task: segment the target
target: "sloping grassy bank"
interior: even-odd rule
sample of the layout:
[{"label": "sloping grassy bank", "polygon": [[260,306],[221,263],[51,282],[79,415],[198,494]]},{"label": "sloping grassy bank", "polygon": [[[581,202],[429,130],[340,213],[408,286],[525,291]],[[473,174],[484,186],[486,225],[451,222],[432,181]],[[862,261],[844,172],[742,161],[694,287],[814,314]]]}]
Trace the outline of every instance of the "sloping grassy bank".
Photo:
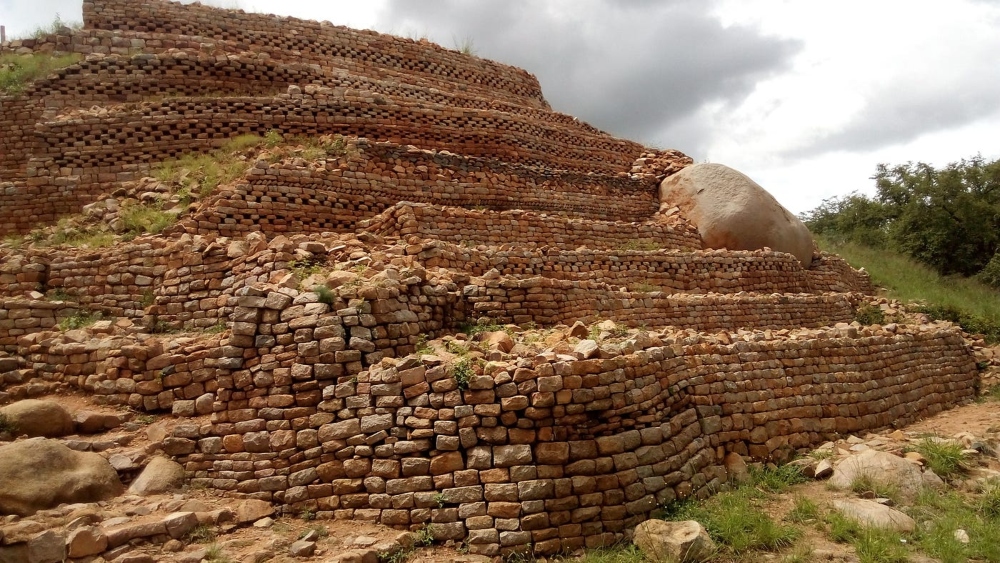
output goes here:
[{"label": "sloping grassy bank", "polygon": [[923,304],[919,309],[935,319],[941,319],[959,323],[967,332],[984,334],[990,343],[1000,342],[1000,292],[972,279],[958,276],[942,277],[930,268],[900,254],[851,243],[841,243],[818,237],[818,242],[823,250],[838,254],[856,268],[864,268],[870,275],[873,282],[886,290],[888,296],[906,303],[917,302]]}]

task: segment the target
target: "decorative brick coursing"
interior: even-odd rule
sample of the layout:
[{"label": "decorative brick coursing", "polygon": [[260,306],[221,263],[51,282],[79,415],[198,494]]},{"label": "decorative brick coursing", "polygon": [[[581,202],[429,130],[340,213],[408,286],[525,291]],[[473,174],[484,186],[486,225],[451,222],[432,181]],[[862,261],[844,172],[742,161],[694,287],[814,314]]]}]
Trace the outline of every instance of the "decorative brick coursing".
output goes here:
[{"label": "decorative brick coursing", "polygon": [[199,37],[212,41],[228,42],[237,46],[239,51],[265,52],[276,58],[311,62],[345,69],[356,74],[392,77],[407,81],[413,77],[425,78],[440,84],[457,83],[494,98],[505,95],[523,105],[545,105],[537,79],[524,70],[442,48],[434,44],[319,22],[215,8],[198,5],[192,6],[157,0],[149,0],[138,4],[129,0],[86,0],[83,5],[84,26],[88,29],[103,29],[118,33],[131,31],[178,36]]},{"label": "decorative brick coursing", "polygon": [[600,282],[558,280],[541,277],[514,279],[499,277],[495,279],[475,280],[464,288],[464,294],[471,305],[469,314],[476,318],[486,317],[497,322],[518,324],[535,323],[541,326],[571,324],[577,320],[588,322],[609,319],[632,326],[671,326],[705,331],[732,330],[742,327],[789,329],[800,327],[816,328],[854,320],[853,297],[849,294],[717,294],[691,295],[620,291]]},{"label": "decorative brick coursing", "polygon": [[35,134],[45,143],[32,162],[33,167],[55,171],[60,168],[81,169],[81,173],[104,166],[160,161],[189,152],[207,150],[238,134],[264,134],[272,129],[287,135],[315,136],[325,134],[341,134],[439,149],[509,162],[572,171],[612,174],[629,169],[642,150],[638,144],[492,110],[466,109],[412,100],[383,97],[369,92],[306,86],[303,93],[281,94],[273,97],[181,98],[94,110],[82,110],[37,124]]},{"label": "decorative brick coursing", "polygon": [[[374,217],[403,201],[462,207],[480,207],[492,210],[519,209],[563,214],[572,217],[633,222],[651,216],[657,208],[655,183],[626,177],[540,171],[487,159],[405,147],[390,143],[371,143],[363,139],[349,142],[346,155],[310,163],[294,160],[271,164],[259,159],[244,181],[224,190],[189,219],[182,221],[182,229],[188,232],[239,237],[256,230],[272,233],[317,232],[351,232],[360,228],[391,234],[393,227]],[[689,248],[695,244],[691,235],[682,231],[676,244]]]},{"label": "decorative brick coursing", "polygon": [[[531,246],[543,247],[555,239],[551,236],[539,238],[546,243],[531,242],[528,249],[500,248],[506,241],[519,242],[518,237],[501,231],[495,239],[485,243],[489,248],[469,248],[445,242],[431,240],[409,249],[427,268],[440,267],[482,276],[491,270],[508,277],[542,277],[573,281],[588,281],[668,293],[735,293],[739,292],[774,293],[872,293],[869,279],[850,268],[840,257],[826,256],[820,266],[805,270],[797,259],[789,254],[765,250],[751,251],[708,250],[702,251],[652,251],[628,250],[633,240],[613,246],[614,237],[592,244],[598,248],[569,250],[572,245],[553,251],[541,252]],[[830,270],[834,264],[847,266],[842,276]],[[544,218],[552,223],[559,224],[556,218]],[[619,246],[605,251],[599,247]],[[529,214],[514,214],[521,217]]]},{"label": "decorative brick coursing", "polygon": [[699,251],[702,247],[700,236],[690,224],[680,219],[637,222],[615,221],[570,218],[563,215],[548,215],[522,211],[493,212],[422,204],[399,203],[371,220],[358,226],[379,235],[406,238],[414,235],[423,240],[443,241],[469,246],[483,245],[492,246],[553,246],[564,250],[584,246],[595,248],[656,248]]}]

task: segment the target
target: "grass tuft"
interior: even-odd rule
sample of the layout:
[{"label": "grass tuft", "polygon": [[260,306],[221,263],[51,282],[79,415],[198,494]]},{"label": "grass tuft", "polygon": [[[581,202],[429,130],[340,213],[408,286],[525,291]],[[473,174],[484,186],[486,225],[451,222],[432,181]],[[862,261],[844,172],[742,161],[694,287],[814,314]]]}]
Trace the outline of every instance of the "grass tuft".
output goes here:
[{"label": "grass tuft", "polygon": [[909,560],[900,534],[891,531],[863,526],[852,520],[838,513],[832,513],[827,516],[827,521],[830,526],[830,534],[834,541],[850,544],[854,547],[860,563],[904,563]]},{"label": "grass tuft", "polygon": [[63,331],[81,329],[94,324],[102,318],[101,312],[79,311],[78,312],[61,320],[58,325],[59,329]]},{"label": "grass tuft", "polygon": [[870,475],[865,474],[857,477],[851,482],[851,490],[857,494],[862,495],[869,494],[879,498],[888,498],[898,503],[901,498],[899,487],[893,483],[888,483],[881,480]]},{"label": "grass tuft", "polygon": [[803,483],[809,481],[802,473],[798,466],[790,465],[785,465],[775,468],[767,468],[761,469],[754,467],[750,467],[750,474],[751,478],[750,485],[770,493],[782,493],[795,484]]},{"label": "grass tuft", "polygon": [[17,426],[5,413],[0,413],[0,433],[8,432],[14,434],[17,430]]},{"label": "grass tuft", "polygon": [[177,215],[163,210],[159,204],[126,203],[121,209],[120,215],[125,233],[125,238],[132,239],[143,234],[158,234],[176,222]]},{"label": "grass tuft", "polygon": [[634,544],[620,544],[614,546],[596,549],[587,551],[579,561],[579,563],[644,563],[647,561],[640,550]]},{"label": "grass tuft", "polygon": [[819,520],[819,506],[813,501],[806,497],[796,495],[793,508],[786,516],[787,520],[794,523],[802,523]]},{"label": "grass tuft", "polygon": [[916,445],[915,450],[926,459],[927,466],[942,478],[947,478],[965,471],[967,467],[962,454],[963,449],[962,445],[954,442],[936,440],[929,438],[925,438]]}]

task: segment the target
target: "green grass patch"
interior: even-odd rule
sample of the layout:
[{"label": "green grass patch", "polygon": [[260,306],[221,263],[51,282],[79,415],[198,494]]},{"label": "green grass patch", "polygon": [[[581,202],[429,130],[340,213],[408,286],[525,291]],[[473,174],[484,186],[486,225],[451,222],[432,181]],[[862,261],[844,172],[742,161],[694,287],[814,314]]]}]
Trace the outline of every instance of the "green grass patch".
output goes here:
[{"label": "green grass patch", "polygon": [[45,77],[57,70],[71,65],[80,61],[82,57],[78,54],[54,55],[37,53],[39,54],[21,55],[8,54],[0,56],[0,95],[15,95],[21,93],[31,82]]},{"label": "green grass patch", "polygon": [[251,165],[250,161],[235,155],[266,144],[265,138],[255,135],[241,135],[230,140],[220,148],[207,154],[188,154],[178,159],[161,162],[154,169],[153,174],[159,181],[178,186],[177,192],[183,203],[212,194],[221,185],[231,182],[244,175]]},{"label": "green grass patch", "polygon": [[[968,561],[979,561],[1000,562],[1000,517],[991,510],[983,511],[983,501],[991,504],[1000,500],[986,492],[977,499],[973,500],[954,490],[940,491],[925,489],[918,496],[914,506],[910,511],[911,515],[919,524],[913,539],[918,549],[945,563],[956,563]],[[965,530],[969,537],[969,544],[962,543],[955,536],[955,532],[960,529]]]},{"label": "green grass patch", "polygon": [[713,539],[723,546],[725,550],[734,555],[742,555],[756,551],[775,551],[792,545],[801,535],[801,531],[796,527],[777,523],[763,511],[763,502],[767,497],[766,493],[750,485],[746,485],[732,491],[722,492],[701,503],[684,503],[671,515],[670,520],[696,520],[704,526]]},{"label": "green grass patch", "polygon": [[590,550],[585,553],[582,558],[576,560],[580,563],[645,563],[647,560],[636,546],[632,544],[622,544],[614,546]]},{"label": "green grass patch", "polygon": [[786,491],[791,486],[809,481],[802,473],[799,467],[792,465],[785,465],[775,468],[766,468],[760,469],[752,466],[749,471],[751,476],[750,485],[770,493],[781,493]]},{"label": "green grass patch", "polygon": [[893,500],[897,505],[901,498],[899,487],[896,484],[883,481],[872,475],[865,474],[857,477],[851,483],[851,490],[855,493],[862,496],[871,495],[878,498],[887,498]]},{"label": "green grass patch", "polygon": [[99,312],[80,311],[61,320],[58,325],[59,329],[63,331],[81,329],[92,325],[101,319],[103,315]]},{"label": "green grass patch", "polygon": [[818,505],[810,499],[802,496],[796,495],[793,508],[786,516],[786,520],[796,523],[803,523],[818,520],[820,515]]},{"label": "green grass patch", "polygon": [[957,276],[943,277],[927,266],[894,252],[875,249],[848,242],[834,242],[827,238],[817,237],[818,242],[824,250],[838,254],[855,268],[865,268],[870,275],[873,283],[886,289],[890,297],[907,303],[916,301],[926,303],[922,310],[935,320],[948,320],[960,324],[967,332],[984,334],[989,343],[1000,342],[1000,292],[974,279]]},{"label": "green grass patch", "polygon": [[832,513],[827,516],[827,522],[830,527],[830,534],[833,540],[842,543],[847,543],[853,546],[861,563],[904,563],[908,561],[907,551],[901,535],[895,532],[863,526],[852,520],[838,513]]},{"label": "green grass patch", "polygon": [[963,448],[961,444],[945,441],[938,441],[931,438],[925,438],[913,448],[924,457],[929,468],[942,478],[947,478],[965,471],[967,467],[962,454]]},{"label": "green grass patch", "polygon": [[163,210],[159,204],[127,203],[121,207],[120,215],[124,228],[124,237],[129,240],[143,234],[159,234],[177,221],[177,215]]}]

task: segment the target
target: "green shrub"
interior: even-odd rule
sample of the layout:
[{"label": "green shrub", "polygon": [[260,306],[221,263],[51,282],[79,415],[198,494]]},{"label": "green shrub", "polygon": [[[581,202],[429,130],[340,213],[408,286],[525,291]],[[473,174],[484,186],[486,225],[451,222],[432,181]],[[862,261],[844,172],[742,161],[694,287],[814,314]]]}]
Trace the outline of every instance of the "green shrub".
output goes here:
[{"label": "green shrub", "polygon": [[15,95],[21,93],[31,82],[46,77],[54,71],[71,65],[79,61],[82,57],[77,54],[60,55],[40,54],[16,55],[10,54],[0,56],[0,95]]},{"label": "green shrub", "polygon": [[16,424],[4,413],[0,413],[0,433],[8,432],[11,433],[15,433],[17,430]]},{"label": "green shrub", "polygon": [[274,129],[269,129],[264,137],[264,144],[269,148],[274,148],[283,143],[284,139],[282,134],[278,131]]},{"label": "green shrub", "polygon": [[871,304],[865,304],[859,307],[858,307],[855,313],[855,318],[861,325],[881,325],[885,324],[885,317],[884,313],[879,306]]}]

